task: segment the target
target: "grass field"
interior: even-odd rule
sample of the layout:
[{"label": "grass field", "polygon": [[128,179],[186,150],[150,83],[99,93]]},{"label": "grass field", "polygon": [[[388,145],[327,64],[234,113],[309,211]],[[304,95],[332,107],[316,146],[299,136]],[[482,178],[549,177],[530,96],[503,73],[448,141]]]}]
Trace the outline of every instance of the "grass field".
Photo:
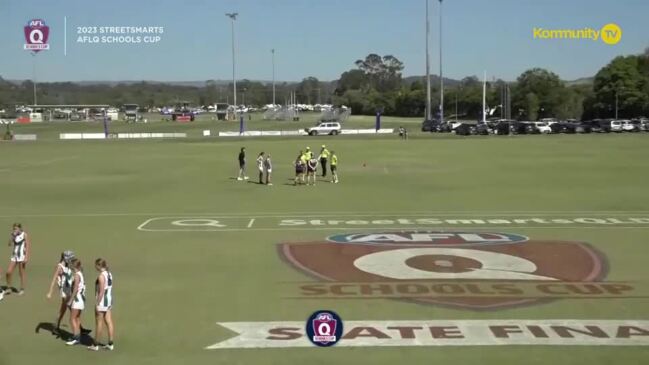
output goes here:
[{"label": "grass field", "polygon": [[[390,364],[398,362],[413,364],[449,363],[464,364],[645,364],[649,358],[646,336],[636,335],[643,346],[492,346],[344,347],[344,339],[334,348],[299,347],[293,348],[205,349],[235,335],[216,322],[304,322],[315,310],[333,309],[347,322],[413,320],[608,320],[647,321],[648,300],[649,224],[642,223],[649,215],[649,134],[571,135],[461,138],[420,134],[405,142],[394,137],[362,138],[352,136],[272,139],[199,139],[156,141],[55,141],[59,131],[102,130],[100,125],[73,124],[16,126],[16,133],[38,133],[38,142],[0,143],[0,190],[3,196],[0,208],[0,226],[8,232],[13,221],[22,222],[33,239],[33,255],[30,259],[26,295],[6,297],[0,304],[0,365],[86,363],[99,361],[111,364]],[[634,287],[630,295],[559,299],[505,309],[479,310],[382,298],[311,299],[298,295],[300,283],[318,281],[291,266],[278,252],[279,243],[321,241],[333,234],[405,230],[420,230],[511,233],[528,236],[531,240],[587,242],[605,258],[606,282],[621,282]],[[81,347],[69,348],[46,331],[34,332],[39,323],[54,321],[58,301],[44,298],[60,251],[72,248],[84,262],[88,284],[96,277],[90,264],[97,256],[107,258],[115,277],[116,350],[110,353],[92,353]],[[340,185],[321,181],[315,186],[291,186],[292,160],[307,145],[316,150],[323,142],[338,153]],[[236,156],[240,147],[246,145],[250,163],[260,150],[273,153],[275,186],[255,184],[254,166],[249,166],[250,183],[236,181]],[[449,219],[561,218],[573,221],[559,224],[527,222],[448,223]],[[183,131],[181,125],[163,123],[125,127],[143,130]],[[223,227],[199,225],[190,219],[217,219]],[[442,223],[394,223],[406,219],[443,219]],[[202,121],[189,126],[193,138],[211,121]],[[417,130],[417,122],[386,119],[389,128],[404,123]],[[284,220],[324,221],[320,224],[282,225]],[[85,311],[82,318],[86,327],[94,328],[92,310]],[[564,269],[568,266],[558,254],[549,268]],[[357,118],[350,123],[371,127],[373,118]],[[3,273],[8,262],[9,247],[1,250]],[[236,122],[221,129],[238,130]]]}]

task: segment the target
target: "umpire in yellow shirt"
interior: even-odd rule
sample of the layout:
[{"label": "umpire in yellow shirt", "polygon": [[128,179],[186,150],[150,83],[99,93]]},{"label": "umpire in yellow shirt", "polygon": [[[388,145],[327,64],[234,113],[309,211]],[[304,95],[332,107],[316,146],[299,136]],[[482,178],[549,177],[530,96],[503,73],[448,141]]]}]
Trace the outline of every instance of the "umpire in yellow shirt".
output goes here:
[{"label": "umpire in yellow shirt", "polygon": [[331,162],[330,166],[332,175],[332,183],[338,183],[337,167],[338,163],[338,158],[334,151],[331,151]]},{"label": "umpire in yellow shirt", "polygon": [[307,161],[312,159],[313,157],[313,152],[309,149],[311,148],[307,146],[304,153],[305,156]]},{"label": "umpire in yellow shirt", "polygon": [[329,150],[327,149],[325,145],[322,145],[319,157],[320,164],[322,168],[322,177],[326,177],[327,169],[327,165],[330,154]]}]

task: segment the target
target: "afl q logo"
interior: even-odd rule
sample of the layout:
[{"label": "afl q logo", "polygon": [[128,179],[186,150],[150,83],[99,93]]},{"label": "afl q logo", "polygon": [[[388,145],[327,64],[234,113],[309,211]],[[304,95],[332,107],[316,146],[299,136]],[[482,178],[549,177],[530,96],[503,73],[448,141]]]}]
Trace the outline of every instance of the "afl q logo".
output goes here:
[{"label": "afl q logo", "polygon": [[24,49],[36,53],[43,50],[49,50],[49,46],[48,42],[49,36],[49,28],[42,19],[31,19],[24,28],[24,34],[26,43],[24,45]]},{"label": "afl q logo", "polygon": [[329,347],[334,345],[341,339],[343,332],[343,323],[341,318],[334,311],[323,311],[325,310],[313,313],[306,322],[306,331],[307,337],[314,345],[322,347]]}]

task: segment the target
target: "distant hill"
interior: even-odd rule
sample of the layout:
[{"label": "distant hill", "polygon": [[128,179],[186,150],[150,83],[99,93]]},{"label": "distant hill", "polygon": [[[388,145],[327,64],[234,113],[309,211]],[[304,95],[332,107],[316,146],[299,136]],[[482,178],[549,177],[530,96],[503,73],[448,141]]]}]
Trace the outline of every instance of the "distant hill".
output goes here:
[{"label": "distant hill", "polygon": [[[70,83],[82,86],[107,85],[107,86],[126,85],[131,85],[140,83],[155,84],[161,84],[173,86],[200,87],[204,87],[207,81],[168,81],[146,80],[89,80],[87,81],[73,81]],[[227,85],[231,83],[231,80],[212,80],[218,85]],[[27,80],[4,80],[14,84],[20,84]],[[294,81],[276,81],[277,84],[287,83],[288,85],[299,83]],[[254,82],[259,82],[265,84],[269,84],[273,81],[261,80],[248,80]],[[46,82],[49,83],[62,83],[67,81],[58,81],[56,82]],[[244,79],[238,79],[237,82],[241,81]]]},{"label": "distant hill", "polygon": [[[204,87],[207,81],[168,81],[146,80],[120,80],[112,81],[91,80],[87,81],[75,81],[71,83],[83,86],[103,85],[114,86],[119,84],[126,85],[130,85],[144,82],[150,84],[161,84],[174,86],[197,87]],[[592,84],[595,77],[584,77],[573,80],[563,80],[567,86]],[[416,81],[420,81],[425,82],[425,75],[420,76],[409,76],[403,77],[403,83],[409,85]],[[444,77],[444,84],[447,86],[454,86],[460,84],[461,80]],[[232,80],[213,80],[217,85],[222,86],[229,85]],[[439,85],[439,75],[431,75],[431,85]],[[299,81],[281,81],[277,80],[276,84],[284,84],[291,85],[299,83]],[[248,80],[254,82],[259,82],[265,84],[271,84],[273,81],[265,80]],[[15,84],[19,84],[26,80],[3,80]],[[321,82],[333,85],[335,85],[339,80],[325,81],[321,80]],[[237,81],[242,81],[242,78]]]},{"label": "distant hill", "polygon": [[580,78],[575,80],[569,81],[565,81],[565,84],[568,86],[581,85],[588,85],[593,84],[594,80],[594,77],[583,77],[585,78]]},{"label": "distant hill", "polygon": [[[407,85],[409,85],[416,81],[420,81],[425,82],[426,77],[424,75],[420,76],[408,76],[403,78],[403,82]],[[452,79],[444,77],[444,84],[448,86],[454,86],[460,83],[460,80]],[[440,79],[438,75],[431,75],[431,84],[434,85],[438,85],[440,81]]]}]

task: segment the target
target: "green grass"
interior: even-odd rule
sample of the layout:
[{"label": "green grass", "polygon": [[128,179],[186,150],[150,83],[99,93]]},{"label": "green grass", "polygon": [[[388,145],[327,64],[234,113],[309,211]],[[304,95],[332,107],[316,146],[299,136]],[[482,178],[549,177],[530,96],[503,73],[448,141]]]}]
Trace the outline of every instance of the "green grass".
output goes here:
[{"label": "green grass", "polygon": [[[230,336],[216,321],[301,321],[325,305],[337,311],[345,320],[454,319],[539,319],[550,318],[647,320],[648,299],[562,300],[540,305],[505,310],[480,312],[386,300],[343,300],[326,302],[285,299],[292,287],[286,283],[311,280],[279,259],[275,245],[281,242],[319,240],[330,234],[355,230],[244,230],[225,232],[142,232],[136,228],[149,218],[167,216],[295,214],[305,216],[341,212],[361,212],[366,216],[415,212],[472,212],[477,215],[509,211],[544,212],[572,212],[649,211],[648,134],[460,137],[420,134],[406,143],[394,137],[301,137],[281,139],[198,139],[201,129],[238,130],[237,123],[202,121],[185,125],[159,122],[132,126],[113,124],[117,131],[190,131],[188,140],[144,141],[55,141],[59,132],[101,131],[101,125],[74,123],[16,126],[16,133],[38,133],[38,143],[0,143],[0,190],[3,194],[0,210],[0,229],[20,220],[33,239],[33,256],[29,265],[27,295],[7,297],[0,305],[0,365],[107,361],[112,364],[322,364],[343,363],[388,364],[405,361],[414,364],[448,363],[481,364],[643,364],[649,355],[646,347],[440,347],[218,350],[207,351],[203,348]],[[115,276],[117,351],[107,354],[90,353],[81,348],[68,348],[47,333],[33,333],[37,323],[53,321],[58,303],[44,298],[60,250],[72,248],[83,261],[89,284],[95,277],[89,262],[100,256],[108,259]],[[586,241],[607,255],[609,266],[608,280],[632,281],[639,286],[647,286],[647,229],[553,229],[537,228],[508,229],[534,238]],[[315,149],[324,143],[336,150],[340,159],[340,184],[319,183],[315,188],[285,185],[293,175],[291,163],[298,151],[308,145]],[[275,187],[235,181],[237,153],[242,144],[247,146],[249,162],[262,150],[273,154]],[[390,127],[406,124],[414,131],[420,121],[385,118]],[[354,117],[349,125],[372,128],[373,117]],[[92,327],[93,315],[89,310],[82,315],[86,327]],[[275,127],[281,123],[254,121],[250,125]],[[10,251],[5,247],[1,259],[6,260]]]}]

